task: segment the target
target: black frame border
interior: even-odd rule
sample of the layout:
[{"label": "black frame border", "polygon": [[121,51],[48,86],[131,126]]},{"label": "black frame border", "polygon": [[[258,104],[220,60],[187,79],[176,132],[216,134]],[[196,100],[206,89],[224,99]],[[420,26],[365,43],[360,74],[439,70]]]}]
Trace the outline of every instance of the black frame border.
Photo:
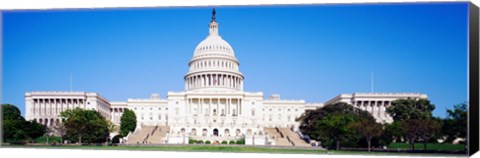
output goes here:
[{"label": "black frame border", "polygon": [[468,39],[469,55],[469,89],[468,119],[468,131],[467,136],[468,142],[468,153],[470,157],[479,150],[479,88],[479,67],[480,69],[479,60],[479,8],[473,3],[469,1],[469,23],[468,21],[469,29]]}]

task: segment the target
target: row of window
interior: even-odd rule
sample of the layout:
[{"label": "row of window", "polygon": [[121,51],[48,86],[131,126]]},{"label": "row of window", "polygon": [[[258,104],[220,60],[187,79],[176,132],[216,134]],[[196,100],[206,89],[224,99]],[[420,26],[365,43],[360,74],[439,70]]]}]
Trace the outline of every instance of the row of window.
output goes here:
[{"label": "row of window", "polygon": [[[282,111],[282,108],[278,108],[277,107],[278,111]],[[289,112],[292,110],[289,108],[286,110]],[[296,112],[299,110],[296,108],[293,110]],[[267,109],[270,111],[271,111],[274,109],[272,108]],[[265,111],[264,107],[262,110],[263,111]]]},{"label": "row of window", "polygon": [[213,46],[209,45],[211,46],[205,46],[198,48],[198,51],[210,50],[215,49],[219,50],[228,51],[229,51],[230,53],[231,49],[225,46]]},{"label": "row of window", "polygon": [[228,61],[212,60],[207,60],[205,61],[199,61],[194,63],[193,66],[194,69],[205,68],[212,68],[216,67],[223,68],[227,68],[237,70],[237,65],[232,62]]},{"label": "row of window", "polygon": [[[149,110],[151,111],[155,108],[152,107],[150,107]],[[134,110],[138,110],[138,108],[136,107],[134,107]],[[142,107],[139,109],[143,110],[146,108]],[[168,109],[168,107],[163,108],[167,111]],[[158,110],[162,110],[161,106],[160,108],[159,106]],[[178,105],[178,102],[177,103]]]},{"label": "row of window", "polygon": [[[157,120],[162,120],[162,114],[158,114]],[[149,120],[153,120],[154,116],[151,114],[150,113]],[[141,114],[141,120],[145,120],[144,114]],[[165,119],[167,120],[168,119],[168,115],[165,115]]]}]

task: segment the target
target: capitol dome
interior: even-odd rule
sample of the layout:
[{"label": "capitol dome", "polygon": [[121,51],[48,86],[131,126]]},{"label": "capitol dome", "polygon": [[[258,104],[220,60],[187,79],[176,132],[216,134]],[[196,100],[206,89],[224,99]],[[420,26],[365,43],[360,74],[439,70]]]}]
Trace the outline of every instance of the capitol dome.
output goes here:
[{"label": "capitol dome", "polygon": [[216,22],[215,9],[212,10],[212,19],[209,24],[209,35],[202,41],[198,44],[194,51],[194,55],[189,63],[189,71],[185,76],[185,87],[187,91],[196,90],[204,91],[209,90],[219,91],[220,90],[224,90],[243,91],[243,82],[244,78],[242,74],[239,70],[239,63],[235,56],[232,46],[219,35],[218,28],[218,23]]},{"label": "capitol dome", "polygon": [[201,42],[200,43],[195,49],[194,57],[199,57],[205,55],[215,55],[224,56],[235,57],[233,49],[229,43],[222,39],[222,37],[217,34],[209,34],[209,36]]}]

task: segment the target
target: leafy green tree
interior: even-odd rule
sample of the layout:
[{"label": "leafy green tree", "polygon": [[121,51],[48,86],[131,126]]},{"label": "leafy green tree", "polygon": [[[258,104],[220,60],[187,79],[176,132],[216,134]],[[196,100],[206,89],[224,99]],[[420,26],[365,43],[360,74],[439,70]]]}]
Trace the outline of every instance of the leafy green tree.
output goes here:
[{"label": "leafy green tree", "polygon": [[123,113],[120,119],[120,134],[123,136],[127,136],[129,132],[133,132],[135,130],[137,122],[135,113],[132,110],[126,109]]},{"label": "leafy green tree", "polygon": [[[385,144],[387,145],[394,141],[399,142],[400,142],[402,137],[403,137],[405,132],[404,131],[402,122],[396,121],[393,122],[384,124],[384,132],[382,136],[383,141],[385,141],[384,145]],[[391,139],[393,140],[390,140]]]},{"label": "leafy green tree", "polygon": [[374,120],[366,119],[360,119],[360,120],[354,123],[353,124],[353,128],[357,130],[357,132],[365,138],[368,144],[368,151],[371,151],[371,142],[374,137],[376,137],[380,136],[383,132],[382,125],[378,123]]},{"label": "leafy green tree", "polygon": [[446,136],[448,142],[452,142],[454,139],[459,138],[466,138],[467,134],[467,104],[463,103],[455,105],[454,104],[454,109],[447,109],[447,118],[443,120],[444,125],[442,127],[442,134]]},{"label": "leafy green tree", "polygon": [[392,117],[394,121],[404,121],[412,119],[426,119],[431,117],[432,116],[432,112],[435,108],[435,105],[430,103],[430,101],[426,99],[418,99],[409,98],[405,99],[400,99],[393,101],[391,106],[387,107],[386,111]]},{"label": "leafy green tree", "polygon": [[[330,115],[326,117],[323,118],[317,122],[317,125],[322,132],[319,133],[321,141],[326,143],[327,144],[335,144],[336,151],[340,149],[340,143],[346,141],[351,140],[354,133],[353,133],[355,129],[354,129],[348,125],[352,124],[355,120],[354,116],[346,114],[337,114],[335,115]],[[325,139],[325,137],[329,137],[329,139]]]},{"label": "leafy green tree", "polygon": [[308,111],[296,120],[301,121],[300,128],[301,132],[307,135],[316,140],[320,140],[322,143],[330,148],[340,149],[340,145],[342,142],[349,143],[354,142],[358,142],[360,138],[356,130],[354,129],[353,124],[361,119],[375,120],[371,114],[367,112],[354,107],[346,103],[340,102],[334,104],[330,104],[316,110]]},{"label": "leafy green tree", "polygon": [[48,128],[41,124],[36,122],[37,121],[31,120],[33,121],[26,121],[25,124],[25,132],[28,137],[32,140],[34,140],[44,135],[48,132]]},{"label": "leafy green tree", "polygon": [[437,131],[431,131],[425,130],[428,128],[435,129],[433,123],[425,122],[425,120],[432,120],[432,112],[435,108],[435,105],[431,103],[428,99],[420,99],[408,98],[406,99],[398,99],[392,102],[391,106],[387,107],[386,111],[393,118],[394,122],[399,124],[402,130],[397,130],[402,132],[404,137],[407,139],[411,150],[414,150],[414,145],[417,139],[421,139],[429,137],[429,133],[433,133]]},{"label": "leafy green tree", "polygon": [[423,122],[420,126],[419,138],[422,140],[424,146],[424,150],[428,149],[427,148],[427,145],[430,139],[435,138],[437,137],[439,132],[440,132],[441,124],[439,120],[434,118],[430,118],[430,119],[423,120]]},{"label": "leafy green tree", "polygon": [[68,140],[79,143],[79,144],[86,143],[99,143],[106,142],[109,136],[108,121],[98,112],[94,110],[88,110],[77,108],[73,109],[69,109],[65,111],[60,114],[65,120],[64,125],[66,129],[66,134],[64,137]]},{"label": "leafy green tree", "polygon": [[2,104],[3,127],[3,141],[7,142],[8,141],[19,141],[23,140],[27,138],[27,134],[26,134],[24,129],[25,127],[25,120],[21,115],[20,111],[15,105],[9,104]]},{"label": "leafy green tree", "polygon": [[33,140],[45,134],[46,130],[45,126],[34,121],[27,121],[22,117],[19,109],[15,105],[9,104],[2,104],[3,127],[3,141],[24,141],[28,139]]}]

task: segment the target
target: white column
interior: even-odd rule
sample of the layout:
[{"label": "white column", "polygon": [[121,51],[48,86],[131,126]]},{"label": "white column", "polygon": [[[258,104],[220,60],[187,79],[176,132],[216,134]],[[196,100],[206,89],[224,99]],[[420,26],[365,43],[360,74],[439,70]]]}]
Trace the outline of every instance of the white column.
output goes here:
[{"label": "white column", "polygon": [[241,115],[242,113],[242,105],[241,100],[237,98],[237,105],[238,103],[240,107],[239,111]]},{"label": "white column", "polygon": [[36,111],[35,107],[36,109],[36,104],[35,99],[32,98],[31,101],[32,99],[32,109],[33,107],[32,111],[32,115],[36,115]]},{"label": "white column", "polygon": [[50,116],[51,116],[52,112],[52,108],[51,99],[47,99],[47,115]]},{"label": "white column", "polygon": [[[235,112],[236,110],[236,114],[238,117],[239,113],[239,107],[240,107],[238,103],[238,101],[235,105],[236,107]],[[231,104],[231,100],[230,98],[230,102]]]},{"label": "white column", "polygon": [[229,116],[230,116],[230,106],[232,106],[232,104],[229,104],[227,107],[227,108],[226,112],[227,110],[226,115]]},{"label": "white column", "polygon": [[53,99],[53,103],[54,109],[53,108],[53,113],[56,117],[58,114],[58,110],[57,99]]},{"label": "white column", "polygon": [[42,98],[42,112],[43,116],[45,116],[47,112],[47,107],[46,100]]},{"label": "white column", "polygon": [[48,99],[44,99],[44,116],[48,116]]},{"label": "white column", "polygon": [[233,79],[234,80],[233,76],[230,76],[230,87],[233,88],[234,88],[234,84],[233,81],[234,83]]},{"label": "white column", "polygon": [[228,75],[224,74],[222,80],[222,85],[225,87],[227,87],[227,76]]},{"label": "white column", "polygon": [[189,97],[187,101],[188,102],[187,111],[188,114],[191,114],[191,100]]},{"label": "white column", "polygon": [[373,117],[375,117],[374,112],[375,114],[375,101],[371,102],[370,101],[370,106],[371,110],[370,111],[370,115],[371,113]]}]

